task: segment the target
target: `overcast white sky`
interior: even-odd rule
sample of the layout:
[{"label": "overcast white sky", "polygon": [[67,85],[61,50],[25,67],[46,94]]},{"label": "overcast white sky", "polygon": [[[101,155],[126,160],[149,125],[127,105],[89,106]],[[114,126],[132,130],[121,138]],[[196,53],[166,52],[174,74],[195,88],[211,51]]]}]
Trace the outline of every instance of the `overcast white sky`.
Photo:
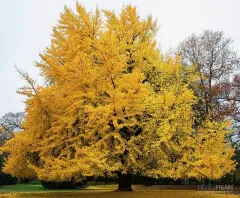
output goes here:
[{"label": "overcast white sky", "polygon": [[[51,37],[52,27],[55,25],[60,14],[63,10],[64,4],[75,9],[76,0],[0,0],[0,117],[10,111],[14,112],[23,111],[25,106],[23,102],[24,97],[17,94],[15,91],[25,83],[18,75],[14,68],[15,63],[20,68],[26,71],[41,84],[41,80],[38,74],[38,70],[34,66],[34,62],[39,60],[38,54],[43,51],[49,43]],[[204,29],[220,30],[224,31],[227,36],[235,40],[234,46],[235,50],[240,51],[240,26],[239,22],[240,16],[240,0],[144,0],[78,0],[89,10],[94,10],[96,6],[106,9],[113,9],[119,12],[122,6],[130,3],[138,8],[138,13],[143,17],[151,14],[158,20],[160,27],[157,37],[157,39],[163,51],[166,52],[171,48],[175,48],[179,43],[192,33],[201,33]]]}]

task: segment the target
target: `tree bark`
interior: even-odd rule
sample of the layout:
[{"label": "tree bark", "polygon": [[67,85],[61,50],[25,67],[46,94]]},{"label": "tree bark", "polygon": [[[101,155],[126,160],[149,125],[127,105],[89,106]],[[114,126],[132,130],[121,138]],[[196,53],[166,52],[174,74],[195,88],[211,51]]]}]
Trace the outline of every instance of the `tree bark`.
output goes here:
[{"label": "tree bark", "polygon": [[131,182],[132,184],[132,174],[130,173],[125,174],[124,172],[124,174],[120,172],[118,174],[118,191],[132,191]]},{"label": "tree bark", "polygon": [[108,182],[108,177],[107,173],[104,173],[104,176],[105,184],[109,183]]}]

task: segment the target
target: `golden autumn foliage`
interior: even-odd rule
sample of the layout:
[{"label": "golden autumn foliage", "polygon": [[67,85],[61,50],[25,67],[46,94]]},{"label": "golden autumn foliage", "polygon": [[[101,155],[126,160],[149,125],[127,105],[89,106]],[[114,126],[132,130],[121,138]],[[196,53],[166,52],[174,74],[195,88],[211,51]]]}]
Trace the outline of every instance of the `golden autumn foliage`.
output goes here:
[{"label": "golden autumn foliage", "polygon": [[10,154],[5,164],[4,171],[13,175],[21,177],[37,177],[42,180],[69,181],[73,179],[79,181],[85,176],[119,172],[123,173],[136,172],[156,177],[166,177],[179,178],[196,177],[219,178],[234,169],[235,164],[231,159],[234,151],[226,141],[225,136],[230,126],[226,123],[217,123],[206,120],[205,124],[196,130],[192,127],[194,119],[192,106],[195,102],[195,96],[188,86],[195,78],[190,67],[187,71],[181,64],[179,57],[172,57],[162,56],[156,45],[155,34],[157,30],[157,23],[150,16],[145,19],[141,19],[136,12],[136,8],[129,6],[123,7],[120,15],[108,10],[88,12],[78,3],[76,13],[66,8],[53,32],[51,43],[41,56],[42,61],[36,65],[47,82],[47,87],[35,86],[33,81],[25,74],[29,86],[22,88],[19,92],[28,96],[26,103],[26,119],[23,132],[17,134],[15,138],[7,142],[3,148]]},{"label": "golden autumn foliage", "polygon": [[201,127],[198,127],[197,132],[196,144],[194,153],[191,157],[194,159],[191,163],[194,175],[193,176],[210,178],[211,179],[220,179],[224,175],[228,173],[232,170],[234,163],[233,161],[229,160],[234,154],[234,149],[231,149],[231,145],[227,144],[226,138],[227,135],[233,131],[229,130],[231,126],[231,122],[227,121],[222,123],[218,123],[214,121],[210,122],[209,120],[206,120]]}]

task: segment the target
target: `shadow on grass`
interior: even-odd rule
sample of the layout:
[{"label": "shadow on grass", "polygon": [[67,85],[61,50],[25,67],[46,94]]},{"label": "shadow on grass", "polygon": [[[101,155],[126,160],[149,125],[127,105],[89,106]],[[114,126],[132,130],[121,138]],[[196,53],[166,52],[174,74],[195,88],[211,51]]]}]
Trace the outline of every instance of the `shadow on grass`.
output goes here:
[{"label": "shadow on grass", "polygon": [[6,185],[2,187],[0,187],[0,193],[22,192],[70,192],[89,191],[104,191],[113,190],[117,189],[117,185],[113,184],[105,184],[107,185],[100,184],[94,185],[96,184],[90,184],[82,188],[70,189],[47,189],[42,186],[41,182],[36,181],[32,181],[32,182],[24,184]]},{"label": "shadow on grass", "polygon": [[40,182],[31,182],[27,184],[21,184],[5,186],[0,189],[0,198],[8,197],[10,198],[14,197],[18,197],[23,198],[23,197],[30,198],[64,198],[68,197],[73,198],[83,198],[81,197],[88,198],[113,198],[111,197],[118,198],[160,198],[158,197],[165,198],[196,198],[200,197],[205,198],[239,198],[239,195],[227,194],[220,193],[207,191],[187,190],[160,189],[156,187],[147,187],[139,185],[133,185],[133,192],[114,192],[117,188],[117,184],[105,185],[101,184],[95,185],[89,185],[85,188],[79,189],[70,189],[66,190],[60,189],[47,189],[43,188]]}]

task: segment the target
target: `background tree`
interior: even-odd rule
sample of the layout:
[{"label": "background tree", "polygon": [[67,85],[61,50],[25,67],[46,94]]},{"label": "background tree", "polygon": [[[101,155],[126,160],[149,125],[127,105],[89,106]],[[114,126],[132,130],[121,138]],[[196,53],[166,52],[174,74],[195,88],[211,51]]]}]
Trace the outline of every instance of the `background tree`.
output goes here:
[{"label": "background tree", "polygon": [[15,136],[15,134],[13,133],[23,130],[22,123],[24,120],[25,115],[24,112],[20,112],[14,113],[11,112],[7,113],[3,116],[0,119],[0,126],[2,129],[2,135],[5,134],[6,138],[11,138]]},{"label": "background tree", "polygon": [[[7,142],[3,149],[10,153],[9,157],[4,170],[12,175],[33,173],[40,179],[46,181],[80,181],[86,176],[106,174],[117,174],[119,178],[118,189],[122,191],[130,191],[132,174],[137,173],[157,177],[170,177],[174,178],[195,177],[203,177],[220,178],[228,172],[234,169],[235,163],[230,159],[234,151],[224,139],[229,127],[228,123],[223,122],[219,123],[206,120],[206,124],[196,129],[192,128],[194,119],[192,109],[195,99],[193,92],[189,87],[195,77],[190,66],[187,70],[180,62],[179,57],[170,57],[162,56],[156,45],[155,34],[157,30],[156,22],[150,16],[145,19],[139,17],[134,7],[130,6],[123,7],[120,14],[116,15],[113,11],[103,10],[104,21],[101,16],[101,12],[97,9],[94,13],[88,12],[78,3],[76,13],[66,8],[61,16],[58,24],[53,30],[53,36],[51,44],[41,56],[42,60],[37,66],[48,83],[47,87],[35,86],[32,80],[24,73],[28,86],[22,88],[19,92],[27,96],[26,107],[26,121],[24,125],[24,131],[14,138]],[[216,153],[208,149],[218,141],[220,152]],[[20,172],[14,168],[20,160],[26,171]],[[24,158],[18,159],[20,149],[24,154]],[[212,158],[204,163],[205,157]],[[218,165],[221,157],[221,166]],[[200,172],[201,168],[207,171]],[[186,70],[188,75],[183,75]]]},{"label": "background tree", "polygon": [[233,119],[233,128],[236,132],[232,135],[235,135],[235,137],[232,137],[236,140],[237,139],[236,143],[238,148],[240,148],[240,108],[240,103],[239,105],[240,99],[240,75],[238,74],[234,76],[233,80],[229,86],[231,90],[229,92],[228,97],[229,95],[229,100],[232,100],[235,104],[236,108],[237,107],[234,112],[233,112],[231,116]]},{"label": "background tree", "polygon": [[[23,130],[22,123],[24,120],[24,112],[19,112],[15,113],[9,112],[0,118],[0,145],[3,146],[6,142],[8,140],[15,137],[15,133],[20,131]],[[8,154],[9,153],[5,152],[1,151],[0,158],[0,182],[1,186],[5,184],[14,184],[17,182],[17,178],[14,178],[7,174],[4,174],[3,171],[4,158],[7,158]]]},{"label": "background tree", "polygon": [[200,73],[197,83],[194,88],[196,97],[198,95],[198,102],[195,106],[196,112],[195,110],[196,115],[199,119],[199,121],[204,120],[205,116],[211,115],[211,118],[215,120],[224,120],[235,108],[234,103],[226,94],[226,87],[229,82],[230,84],[230,76],[235,73],[237,68],[239,68],[240,60],[236,53],[232,48],[232,39],[225,37],[224,33],[220,31],[205,30],[203,33],[197,36],[193,34],[180,44],[178,48],[178,52],[182,59],[182,63],[186,65],[196,65],[196,71]]}]

